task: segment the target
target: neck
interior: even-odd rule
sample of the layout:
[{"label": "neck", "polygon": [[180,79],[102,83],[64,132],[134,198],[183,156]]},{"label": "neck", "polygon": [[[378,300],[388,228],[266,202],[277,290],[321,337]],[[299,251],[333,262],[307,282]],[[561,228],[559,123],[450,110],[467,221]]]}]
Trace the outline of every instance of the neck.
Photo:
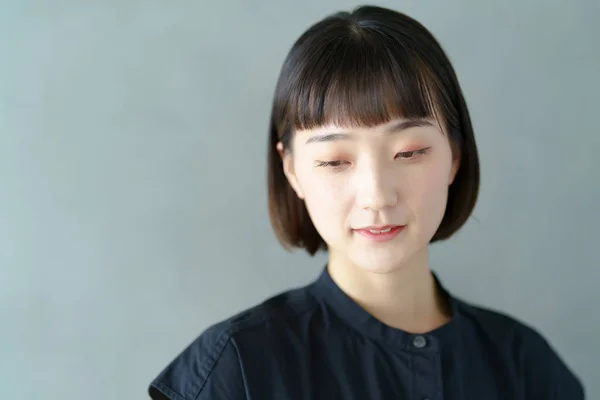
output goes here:
[{"label": "neck", "polygon": [[374,317],[389,326],[412,333],[424,333],[439,327],[449,321],[451,313],[443,297],[436,286],[435,280],[429,267],[427,248],[422,253],[418,254],[409,262],[385,273],[369,271],[354,265],[347,260],[343,261],[331,257],[327,268],[329,273],[338,286],[350,297]]}]

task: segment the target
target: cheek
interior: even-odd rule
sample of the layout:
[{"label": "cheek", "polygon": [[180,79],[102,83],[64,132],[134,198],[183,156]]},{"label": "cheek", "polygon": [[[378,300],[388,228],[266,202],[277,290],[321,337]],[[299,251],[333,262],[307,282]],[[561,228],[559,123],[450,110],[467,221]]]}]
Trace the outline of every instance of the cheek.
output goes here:
[{"label": "cheek", "polygon": [[412,194],[420,197],[424,199],[427,198],[431,198],[434,194],[442,192],[447,188],[447,173],[433,170],[435,171],[425,171],[417,176],[412,177],[410,186]]},{"label": "cheek", "polygon": [[404,195],[406,202],[419,220],[426,225],[435,225],[440,223],[445,211],[448,191],[448,183],[449,169],[437,167],[423,170],[421,174],[411,177],[409,186],[408,184]]},{"label": "cheek", "polygon": [[304,194],[306,207],[317,230],[326,241],[328,237],[333,237],[339,226],[345,222],[345,211],[349,202],[348,184],[342,179],[332,179],[311,171],[304,171],[298,175],[299,182],[302,186]]}]

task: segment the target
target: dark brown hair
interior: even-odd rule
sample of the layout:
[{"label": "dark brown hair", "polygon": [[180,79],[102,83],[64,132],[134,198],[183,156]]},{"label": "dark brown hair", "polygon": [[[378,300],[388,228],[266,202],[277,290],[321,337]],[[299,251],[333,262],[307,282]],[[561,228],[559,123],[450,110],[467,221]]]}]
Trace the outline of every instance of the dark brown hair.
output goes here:
[{"label": "dark brown hair", "polygon": [[275,146],[281,141],[285,151],[293,151],[291,144],[296,129],[309,129],[331,123],[343,126],[372,126],[390,121],[395,118],[435,118],[444,125],[455,157],[460,155],[461,163],[454,181],[449,188],[448,201],[443,219],[431,242],[447,239],[459,229],[471,215],[477,199],[480,175],[477,150],[468,109],[452,65],[434,36],[417,21],[401,13],[375,6],[362,6],[350,13],[340,12],[327,17],[309,28],[293,45],[283,64],[275,91],[271,115],[268,148],[268,191],[270,220],[278,238],[285,248],[302,247],[312,255],[327,246],[313,225],[303,201],[297,197],[284,174],[282,160]]}]

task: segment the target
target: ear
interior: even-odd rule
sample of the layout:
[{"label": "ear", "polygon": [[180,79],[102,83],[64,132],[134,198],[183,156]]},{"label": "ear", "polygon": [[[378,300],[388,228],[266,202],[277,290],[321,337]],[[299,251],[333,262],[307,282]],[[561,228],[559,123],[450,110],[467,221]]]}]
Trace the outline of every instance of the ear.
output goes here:
[{"label": "ear", "polygon": [[460,166],[460,157],[454,157],[452,161],[451,169],[449,177],[448,185],[451,185],[454,181],[456,177],[456,175]]},{"label": "ear", "polygon": [[304,199],[304,195],[302,190],[299,184],[295,170],[293,156],[291,152],[284,149],[281,141],[279,141],[276,146],[278,152],[282,160],[283,168],[284,173],[290,185],[300,199]]}]

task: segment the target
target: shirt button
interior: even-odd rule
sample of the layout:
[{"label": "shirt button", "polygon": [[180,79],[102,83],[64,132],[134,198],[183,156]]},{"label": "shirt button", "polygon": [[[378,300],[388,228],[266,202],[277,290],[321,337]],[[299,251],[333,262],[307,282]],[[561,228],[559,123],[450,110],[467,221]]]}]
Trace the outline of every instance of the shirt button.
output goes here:
[{"label": "shirt button", "polygon": [[413,342],[413,346],[420,349],[424,348],[427,344],[427,341],[425,337],[419,335],[419,336],[414,337]]}]

